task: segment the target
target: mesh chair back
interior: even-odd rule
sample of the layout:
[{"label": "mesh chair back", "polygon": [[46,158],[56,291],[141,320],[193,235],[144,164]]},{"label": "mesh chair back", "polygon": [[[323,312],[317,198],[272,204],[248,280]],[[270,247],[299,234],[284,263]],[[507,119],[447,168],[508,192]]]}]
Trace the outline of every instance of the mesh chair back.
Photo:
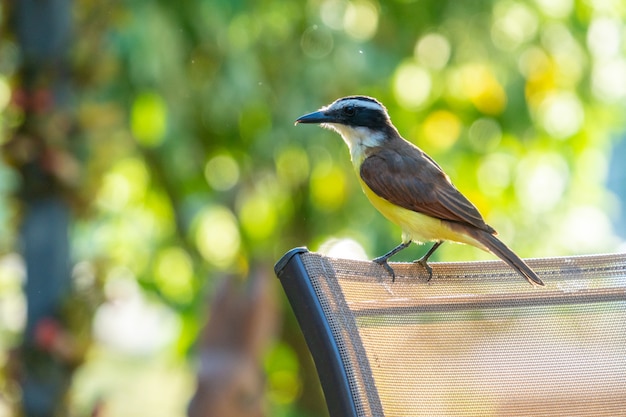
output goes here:
[{"label": "mesh chair back", "polygon": [[287,254],[275,267],[298,319],[313,355],[332,416],[586,416],[616,416],[626,412],[626,255],[606,255],[528,260],[529,264],[546,283],[546,288],[534,288],[502,262],[433,263],[433,277],[429,283],[424,268],[417,264],[393,263],[397,281],[393,283],[385,270],[375,263],[329,258],[300,248]]}]

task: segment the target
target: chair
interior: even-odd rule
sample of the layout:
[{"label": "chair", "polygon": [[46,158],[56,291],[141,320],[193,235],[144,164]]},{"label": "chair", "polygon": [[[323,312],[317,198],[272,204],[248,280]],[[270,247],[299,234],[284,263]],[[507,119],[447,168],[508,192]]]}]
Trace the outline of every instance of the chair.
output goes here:
[{"label": "chair", "polygon": [[376,263],[331,258],[296,247],[281,258],[275,268],[313,356],[331,417],[502,416],[614,416],[626,413],[626,254],[532,259],[527,262],[547,284],[544,288],[534,288],[501,261],[432,263],[433,275],[430,283],[421,265],[409,263],[392,263],[397,278],[393,284],[387,272]]}]

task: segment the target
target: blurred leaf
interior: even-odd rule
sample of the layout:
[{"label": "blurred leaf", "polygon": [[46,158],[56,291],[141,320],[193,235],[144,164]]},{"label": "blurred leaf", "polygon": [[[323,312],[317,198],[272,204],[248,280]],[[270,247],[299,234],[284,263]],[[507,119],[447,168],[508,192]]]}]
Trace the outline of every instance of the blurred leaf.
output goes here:
[{"label": "blurred leaf", "polygon": [[132,133],[141,145],[152,147],[158,145],[163,141],[165,135],[167,123],[167,112],[165,104],[160,96],[155,93],[141,93],[135,99],[132,105],[130,123]]}]

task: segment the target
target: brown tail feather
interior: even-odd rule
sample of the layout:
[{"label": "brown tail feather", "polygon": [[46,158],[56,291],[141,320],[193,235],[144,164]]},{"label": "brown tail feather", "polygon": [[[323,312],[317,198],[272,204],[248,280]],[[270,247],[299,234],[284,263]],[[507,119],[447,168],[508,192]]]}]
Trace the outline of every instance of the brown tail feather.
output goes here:
[{"label": "brown tail feather", "polygon": [[473,237],[483,244],[491,252],[500,258],[510,266],[519,272],[530,284],[538,286],[543,286],[545,285],[533,270],[520,258],[510,249],[494,235],[483,230],[477,229],[473,229]]}]

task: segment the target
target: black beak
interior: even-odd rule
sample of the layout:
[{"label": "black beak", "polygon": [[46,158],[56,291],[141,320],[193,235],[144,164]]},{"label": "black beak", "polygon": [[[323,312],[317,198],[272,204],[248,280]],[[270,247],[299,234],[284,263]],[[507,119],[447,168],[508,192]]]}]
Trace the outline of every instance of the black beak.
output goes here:
[{"label": "black beak", "polygon": [[317,112],[310,113],[302,116],[298,118],[295,122],[296,125],[300,123],[307,124],[312,124],[329,123],[334,121],[332,117],[329,116],[322,111],[315,111]]}]

